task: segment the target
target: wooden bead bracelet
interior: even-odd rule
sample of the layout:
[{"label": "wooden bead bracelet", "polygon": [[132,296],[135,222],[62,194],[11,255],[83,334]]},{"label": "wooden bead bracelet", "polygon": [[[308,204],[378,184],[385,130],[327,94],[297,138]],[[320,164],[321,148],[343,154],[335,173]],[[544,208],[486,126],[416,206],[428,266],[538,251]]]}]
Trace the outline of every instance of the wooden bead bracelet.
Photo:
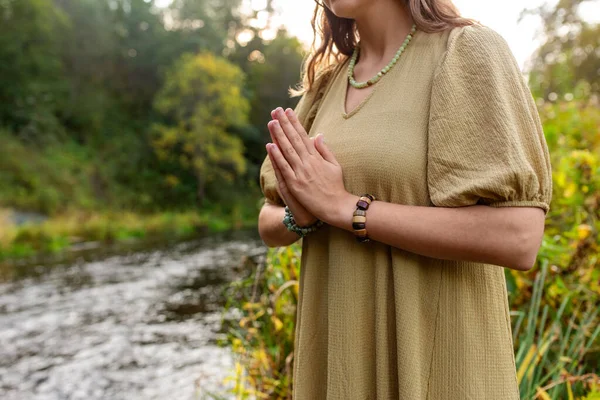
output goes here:
[{"label": "wooden bead bracelet", "polygon": [[359,199],[356,204],[357,208],[355,210],[353,214],[352,225],[356,239],[360,243],[367,242],[371,239],[367,236],[366,223],[366,211],[371,203],[372,201],[376,200],[375,196],[368,194],[363,194]]}]

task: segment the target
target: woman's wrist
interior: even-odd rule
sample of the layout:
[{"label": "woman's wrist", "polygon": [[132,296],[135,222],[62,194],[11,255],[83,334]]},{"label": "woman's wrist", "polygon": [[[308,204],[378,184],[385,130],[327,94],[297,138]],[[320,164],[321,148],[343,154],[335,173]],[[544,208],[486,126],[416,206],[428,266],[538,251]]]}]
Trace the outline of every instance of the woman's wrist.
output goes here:
[{"label": "woman's wrist", "polygon": [[312,225],[318,221],[318,218],[317,218],[313,216],[313,217],[308,220],[305,220],[299,219],[295,217],[293,218],[296,220],[296,224],[301,227],[304,227]]},{"label": "woman's wrist", "polygon": [[301,237],[305,236],[320,229],[324,225],[323,221],[316,219],[316,222],[310,225],[299,225],[296,220],[288,206],[285,206],[285,215],[282,221],[286,228],[291,231],[296,233]]},{"label": "woman's wrist", "polygon": [[360,197],[359,195],[355,195],[347,192],[335,202],[334,211],[323,220],[328,224],[350,232],[354,232],[352,225],[352,221],[353,213],[356,208],[356,204]]}]

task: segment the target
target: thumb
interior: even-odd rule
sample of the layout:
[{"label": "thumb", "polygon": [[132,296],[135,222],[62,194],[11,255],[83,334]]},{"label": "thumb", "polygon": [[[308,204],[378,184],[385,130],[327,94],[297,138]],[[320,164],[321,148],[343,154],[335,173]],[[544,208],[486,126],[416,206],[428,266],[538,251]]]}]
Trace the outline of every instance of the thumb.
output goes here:
[{"label": "thumb", "polygon": [[336,165],[338,165],[338,163],[335,157],[328,147],[327,146],[324,141],[324,135],[320,132],[315,138],[315,146],[324,159]]}]

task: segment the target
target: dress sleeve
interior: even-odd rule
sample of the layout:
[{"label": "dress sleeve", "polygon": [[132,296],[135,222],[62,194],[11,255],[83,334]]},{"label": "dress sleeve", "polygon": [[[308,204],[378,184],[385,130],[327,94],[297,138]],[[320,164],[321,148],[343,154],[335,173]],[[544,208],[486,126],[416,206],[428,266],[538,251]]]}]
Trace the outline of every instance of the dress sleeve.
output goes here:
[{"label": "dress sleeve", "polygon": [[435,73],[432,87],[428,137],[427,180],[431,201],[435,206],[454,207],[481,204],[497,207],[521,206],[542,208],[548,214],[552,193],[552,174],[548,148],[534,100],[516,61],[505,40],[497,32],[485,26],[475,25],[455,29],[450,33],[447,50]]},{"label": "dress sleeve", "polygon": [[[305,130],[309,133],[320,103],[326,91],[329,82],[334,72],[334,68],[329,68],[318,75],[311,89],[303,94],[295,108],[294,111]],[[260,176],[259,181],[261,190],[263,194],[263,199],[262,204],[268,203],[273,205],[284,206],[286,205],[284,201],[280,196],[276,186],[278,185],[274,169],[267,153],[260,169]]]}]

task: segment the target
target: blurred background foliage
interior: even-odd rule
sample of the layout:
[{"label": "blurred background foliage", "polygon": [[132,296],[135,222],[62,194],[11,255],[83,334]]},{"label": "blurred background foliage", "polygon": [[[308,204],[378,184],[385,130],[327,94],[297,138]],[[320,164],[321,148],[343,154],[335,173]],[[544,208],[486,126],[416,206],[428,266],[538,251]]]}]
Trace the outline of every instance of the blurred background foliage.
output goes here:
[{"label": "blurred background foliage", "polygon": [[[167,7],[158,7],[149,0],[1,0],[0,5],[0,149],[0,201],[2,206],[52,215],[74,209],[124,209],[145,212],[196,207],[207,197],[214,202],[231,203],[240,197],[244,200],[257,197],[257,175],[269,134],[264,127],[269,118],[269,111],[276,106],[294,106],[298,99],[289,99],[288,88],[299,82],[302,47],[300,41],[280,29],[274,39],[265,40],[251,22],[258,12],[272,12],[269,2],[266,10],[257,10],[247,15],[240,13],[241,0],[211,1],[177,0]],[[242,32],[252,40],[239,42]]]},{"label": "blurred background foliage", "polygon": [[[0,234],[0,259],[32,254],[13,241],[30,230],[38,232],[40,227],[14,226],[15,215],[36,215],[93,226],[98,218],[113,222],[116,215],[138,214],[138,220],[151,213],[155,220],[170,220],[156,214],[177,213],[181,222],[195,209],[205,213],[201,220],[230,221],[210,223],[215,229],[256,225],[260,192],[258,185],[259,168],[265,156],[264,144],[270,140],[266,125],[275,106],[294,107],[298,99],[289,99],[288,90],[300,81],[300,67],[304,54],[301,42],[283,29],[270,29],[271,1],[262,9],[245,10],[241,0],[177,0],[159,7],[154,0],[0,0],[0,207],[4,216]],[[96,240],[95,235],[80,237],[81,229],[71,232],[50,221],[43,230],[47,243],[61,243],[65,246],[29,247],[38,251],[58,251],[79,239]],[[266,27],[256,23],[259,13],[268,15]],[[185,225],[195,225],[198,218],[191,218]]]}]

